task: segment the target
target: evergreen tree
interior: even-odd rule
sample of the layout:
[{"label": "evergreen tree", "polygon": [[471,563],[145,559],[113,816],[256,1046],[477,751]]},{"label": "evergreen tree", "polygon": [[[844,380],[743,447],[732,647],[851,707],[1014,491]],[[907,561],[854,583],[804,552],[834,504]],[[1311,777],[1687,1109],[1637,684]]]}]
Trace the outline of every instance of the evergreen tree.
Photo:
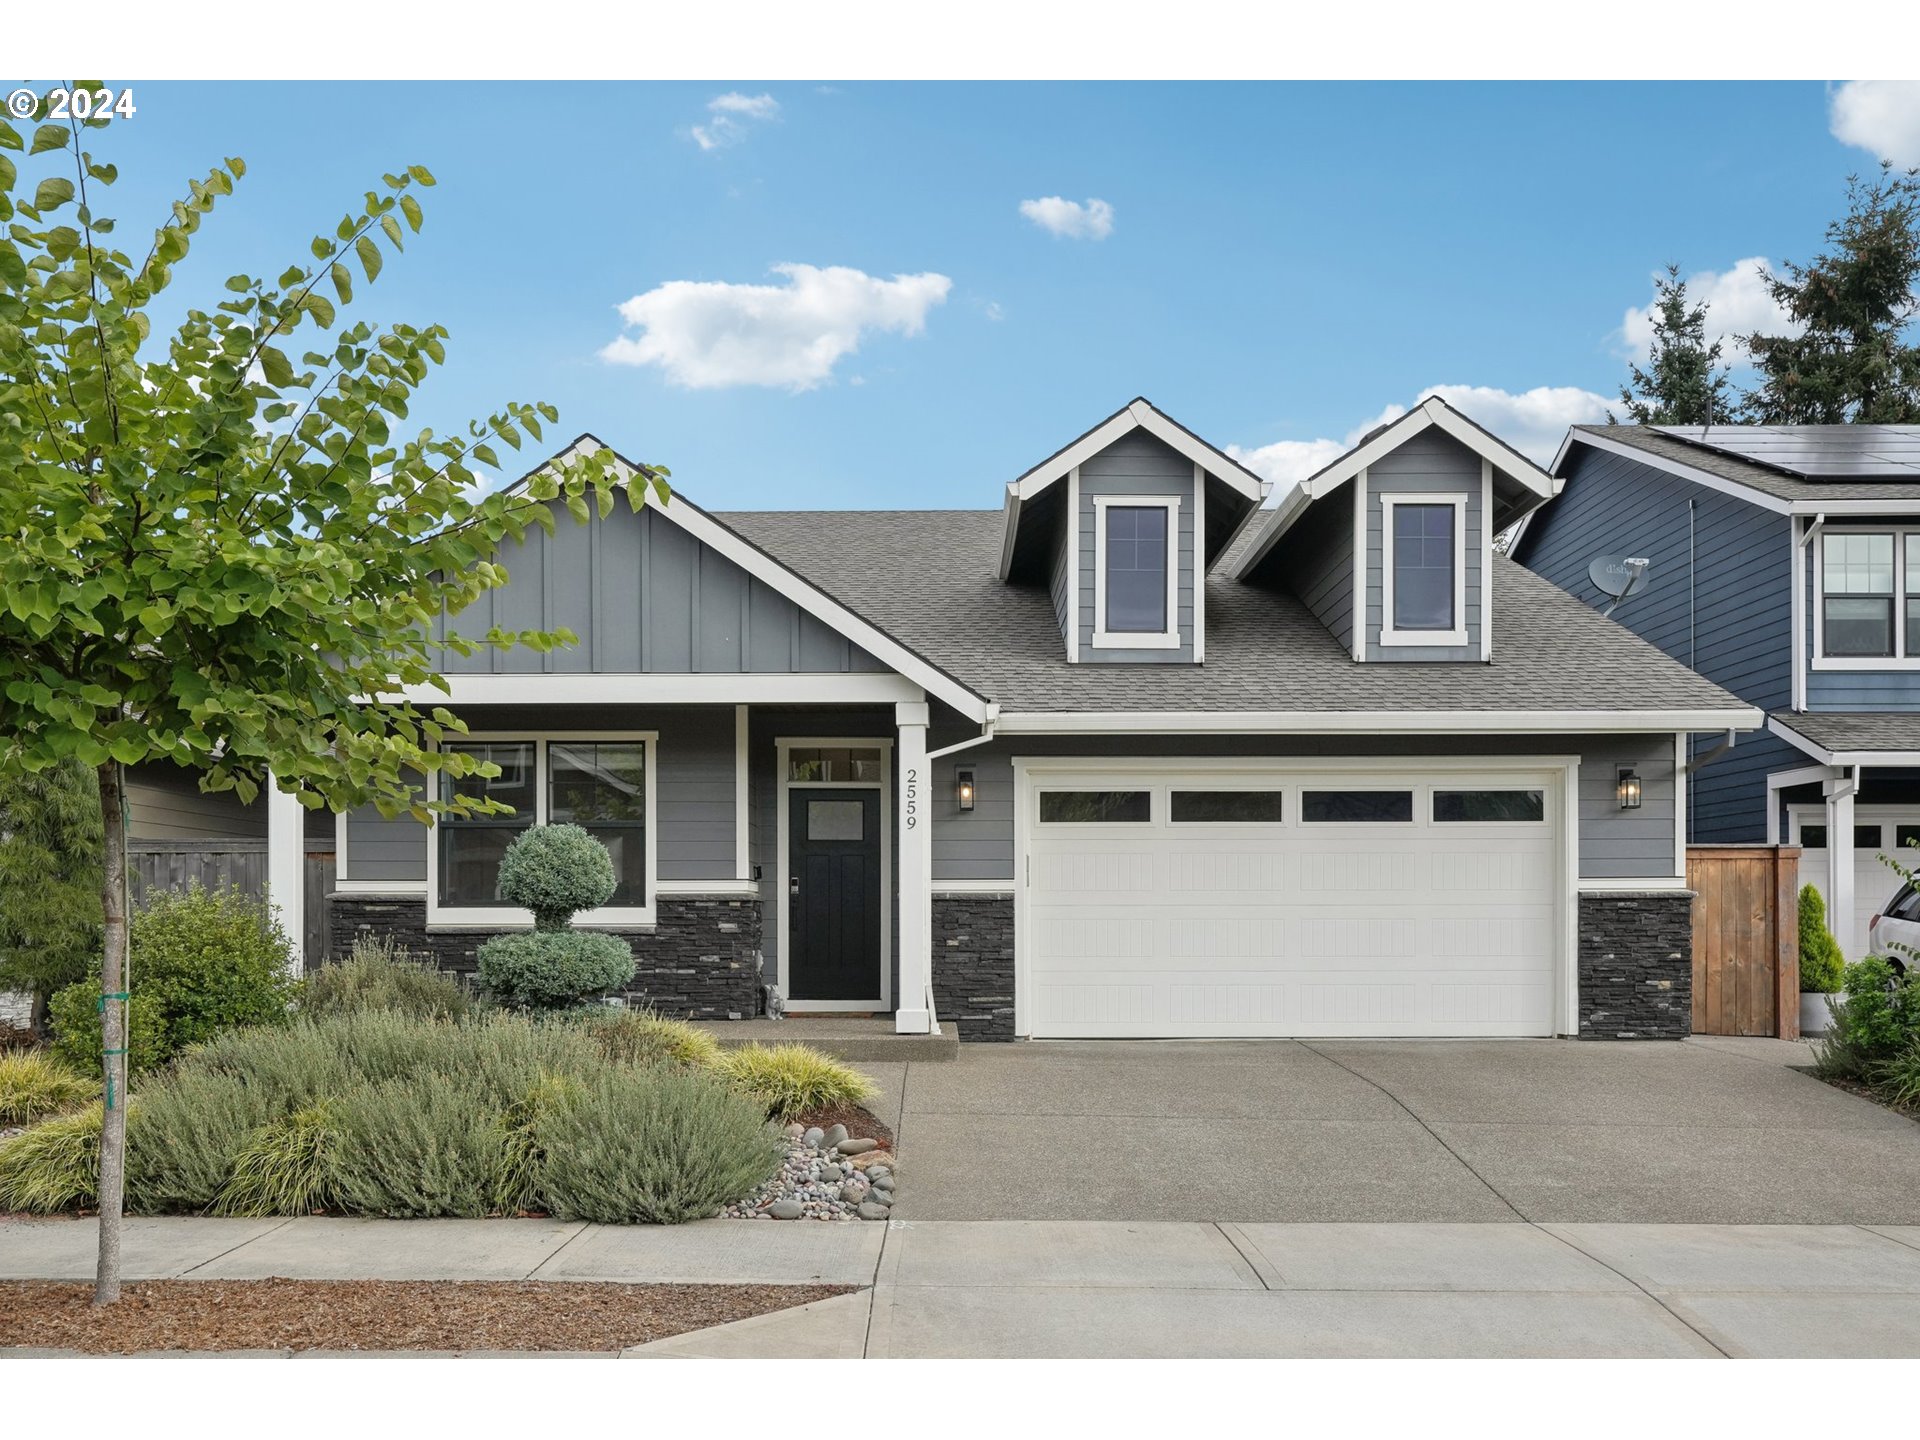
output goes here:
[{"label": "evergreen tree", "polygon": [[85,977],[102,944],[102,820],[94,772],[70,759],[39,772],[10,775],[0,770],[0,988],[32,994],[34,1028],[44,1030],[46,1003],[52,992]]},{"label": "evergreen tree", "polygon": [[1831,249],[1806,266],[1787,263],[1784,275],[1765,275],[1775,303],[1805,330],[1799,336],[1744,336],[1762,383],[1743,397],[1743,417],[1754,424],[1920,423],[1920,349],[1910,328],[1920,302],[1920,171],[1897,172],[1885,163],[1877,179],[1848,178],[1848,213],[1826,229]]},{"label": "evergreen tree", "polygon": [[1678,265],[1668,264],[1665,278],[1656,278],[1656,306],[1647,369],[1630,365],[1630,383],[1621,389],[1621,400],[1630,420],[1637,424],[1703,425],[1727,421],[1731,407],[1726,396],[1728,373],[1720,367],[1721,341],[1706,342],[1706,304],[1688,305],[1686,283],[1679,278]]}]

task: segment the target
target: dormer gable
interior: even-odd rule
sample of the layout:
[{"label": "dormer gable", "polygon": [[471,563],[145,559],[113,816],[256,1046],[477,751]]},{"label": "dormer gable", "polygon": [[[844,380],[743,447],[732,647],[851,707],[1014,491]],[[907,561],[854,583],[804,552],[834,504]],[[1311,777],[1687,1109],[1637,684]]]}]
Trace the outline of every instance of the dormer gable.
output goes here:
[{"label": "dormer gable", "polygon": [[1048,585],[1068,658],[1077,663],[1200,663],[1205,657],[1205,575],[1260,510],[1268,484],[1142,399],[1136,399],[1007,486],[1000,578],[1006,582]]}]

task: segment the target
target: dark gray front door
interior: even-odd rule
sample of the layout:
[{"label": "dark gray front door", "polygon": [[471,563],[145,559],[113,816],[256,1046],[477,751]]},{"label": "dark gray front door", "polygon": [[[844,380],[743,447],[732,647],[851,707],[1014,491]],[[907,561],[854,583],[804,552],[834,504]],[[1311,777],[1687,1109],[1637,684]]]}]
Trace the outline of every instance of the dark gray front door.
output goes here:
[{"label": "dark gray front door", "polygon": [[804,789],[789,792],[789,998],[796,1000],[879,1000],[880,993],[882,891],[879,792],[873,789]]}]

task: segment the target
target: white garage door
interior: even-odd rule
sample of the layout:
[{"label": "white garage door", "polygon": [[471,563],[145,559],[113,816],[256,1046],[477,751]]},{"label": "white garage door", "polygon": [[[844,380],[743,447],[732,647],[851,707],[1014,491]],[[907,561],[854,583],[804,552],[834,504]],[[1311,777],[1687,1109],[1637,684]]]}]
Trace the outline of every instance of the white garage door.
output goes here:
[{"label": "white garage door", "polygon": [[1074,765],[1034,761],[1023,767],[1022,825],[1028,856],[1019,941],[1021,1021],[1035,1037],[1300,1036],[1539,1036],[1554,1034],[1557,960],[1562,948],[1564,772],[1481,764],[1473,770],[1390,760],[1341,769],[1231,762],[1231,767],[1165,760]]},{"label": "white garage door", "polygon": [[[1836,923],[1830,911],[1827,922],[1849,959],[1868,954],[1867,940],[1869,921],[1893,896],[1903,882],[1880,858],[1890,854],[1911,870],[1920,859],[1911,849],[1911,842],[1920,838],[1920,814],[1908,807],[1856,806],[1854,829],[1854,911],[1851,930]],[[1812,883],[1826,900],[1829,880],[1828,830],[1825,806],[1790,806],[1790,842],[1803,846],[1798,875],[1802,883]]]}]

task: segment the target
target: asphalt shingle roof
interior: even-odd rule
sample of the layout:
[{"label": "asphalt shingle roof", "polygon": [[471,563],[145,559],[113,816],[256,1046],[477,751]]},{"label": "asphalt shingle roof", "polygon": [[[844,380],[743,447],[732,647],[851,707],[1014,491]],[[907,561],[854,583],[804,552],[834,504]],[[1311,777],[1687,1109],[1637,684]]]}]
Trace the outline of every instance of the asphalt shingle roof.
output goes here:
[{"label": "asphalt shingle roof", "polygon": [[996,577],[1004,526],[1000,511],[726,512],[715,517],[854,611],[1009,711],[1317,711],[1745,710],[1744,703],[1541,578],[1502,557],[1495,560],[1493,658],[1490,663],[1356,663],[1304,604],[1292,596],[1214,575],[1208,582],[1204,665],[1069,663],[1046,588],[1005,584]]},{"label": "asphalt shingle roof", "polygon": [[1920,751],[1920,713],[1876,712],[1800,712],[1782,711],[1771,714],[1769,718],[1805,737],[1821,749],[1832,753]]},{"label": "asphalt shingle roof", "polygon": [[1642,426],[1581,425],[1572,427],[1576,435],[1589,433],[1745,486],[1765,494],[1788,501],[1875,500],[1920,501],[1920,482],[1800,479],[1699,444],[1690,443]]}]

